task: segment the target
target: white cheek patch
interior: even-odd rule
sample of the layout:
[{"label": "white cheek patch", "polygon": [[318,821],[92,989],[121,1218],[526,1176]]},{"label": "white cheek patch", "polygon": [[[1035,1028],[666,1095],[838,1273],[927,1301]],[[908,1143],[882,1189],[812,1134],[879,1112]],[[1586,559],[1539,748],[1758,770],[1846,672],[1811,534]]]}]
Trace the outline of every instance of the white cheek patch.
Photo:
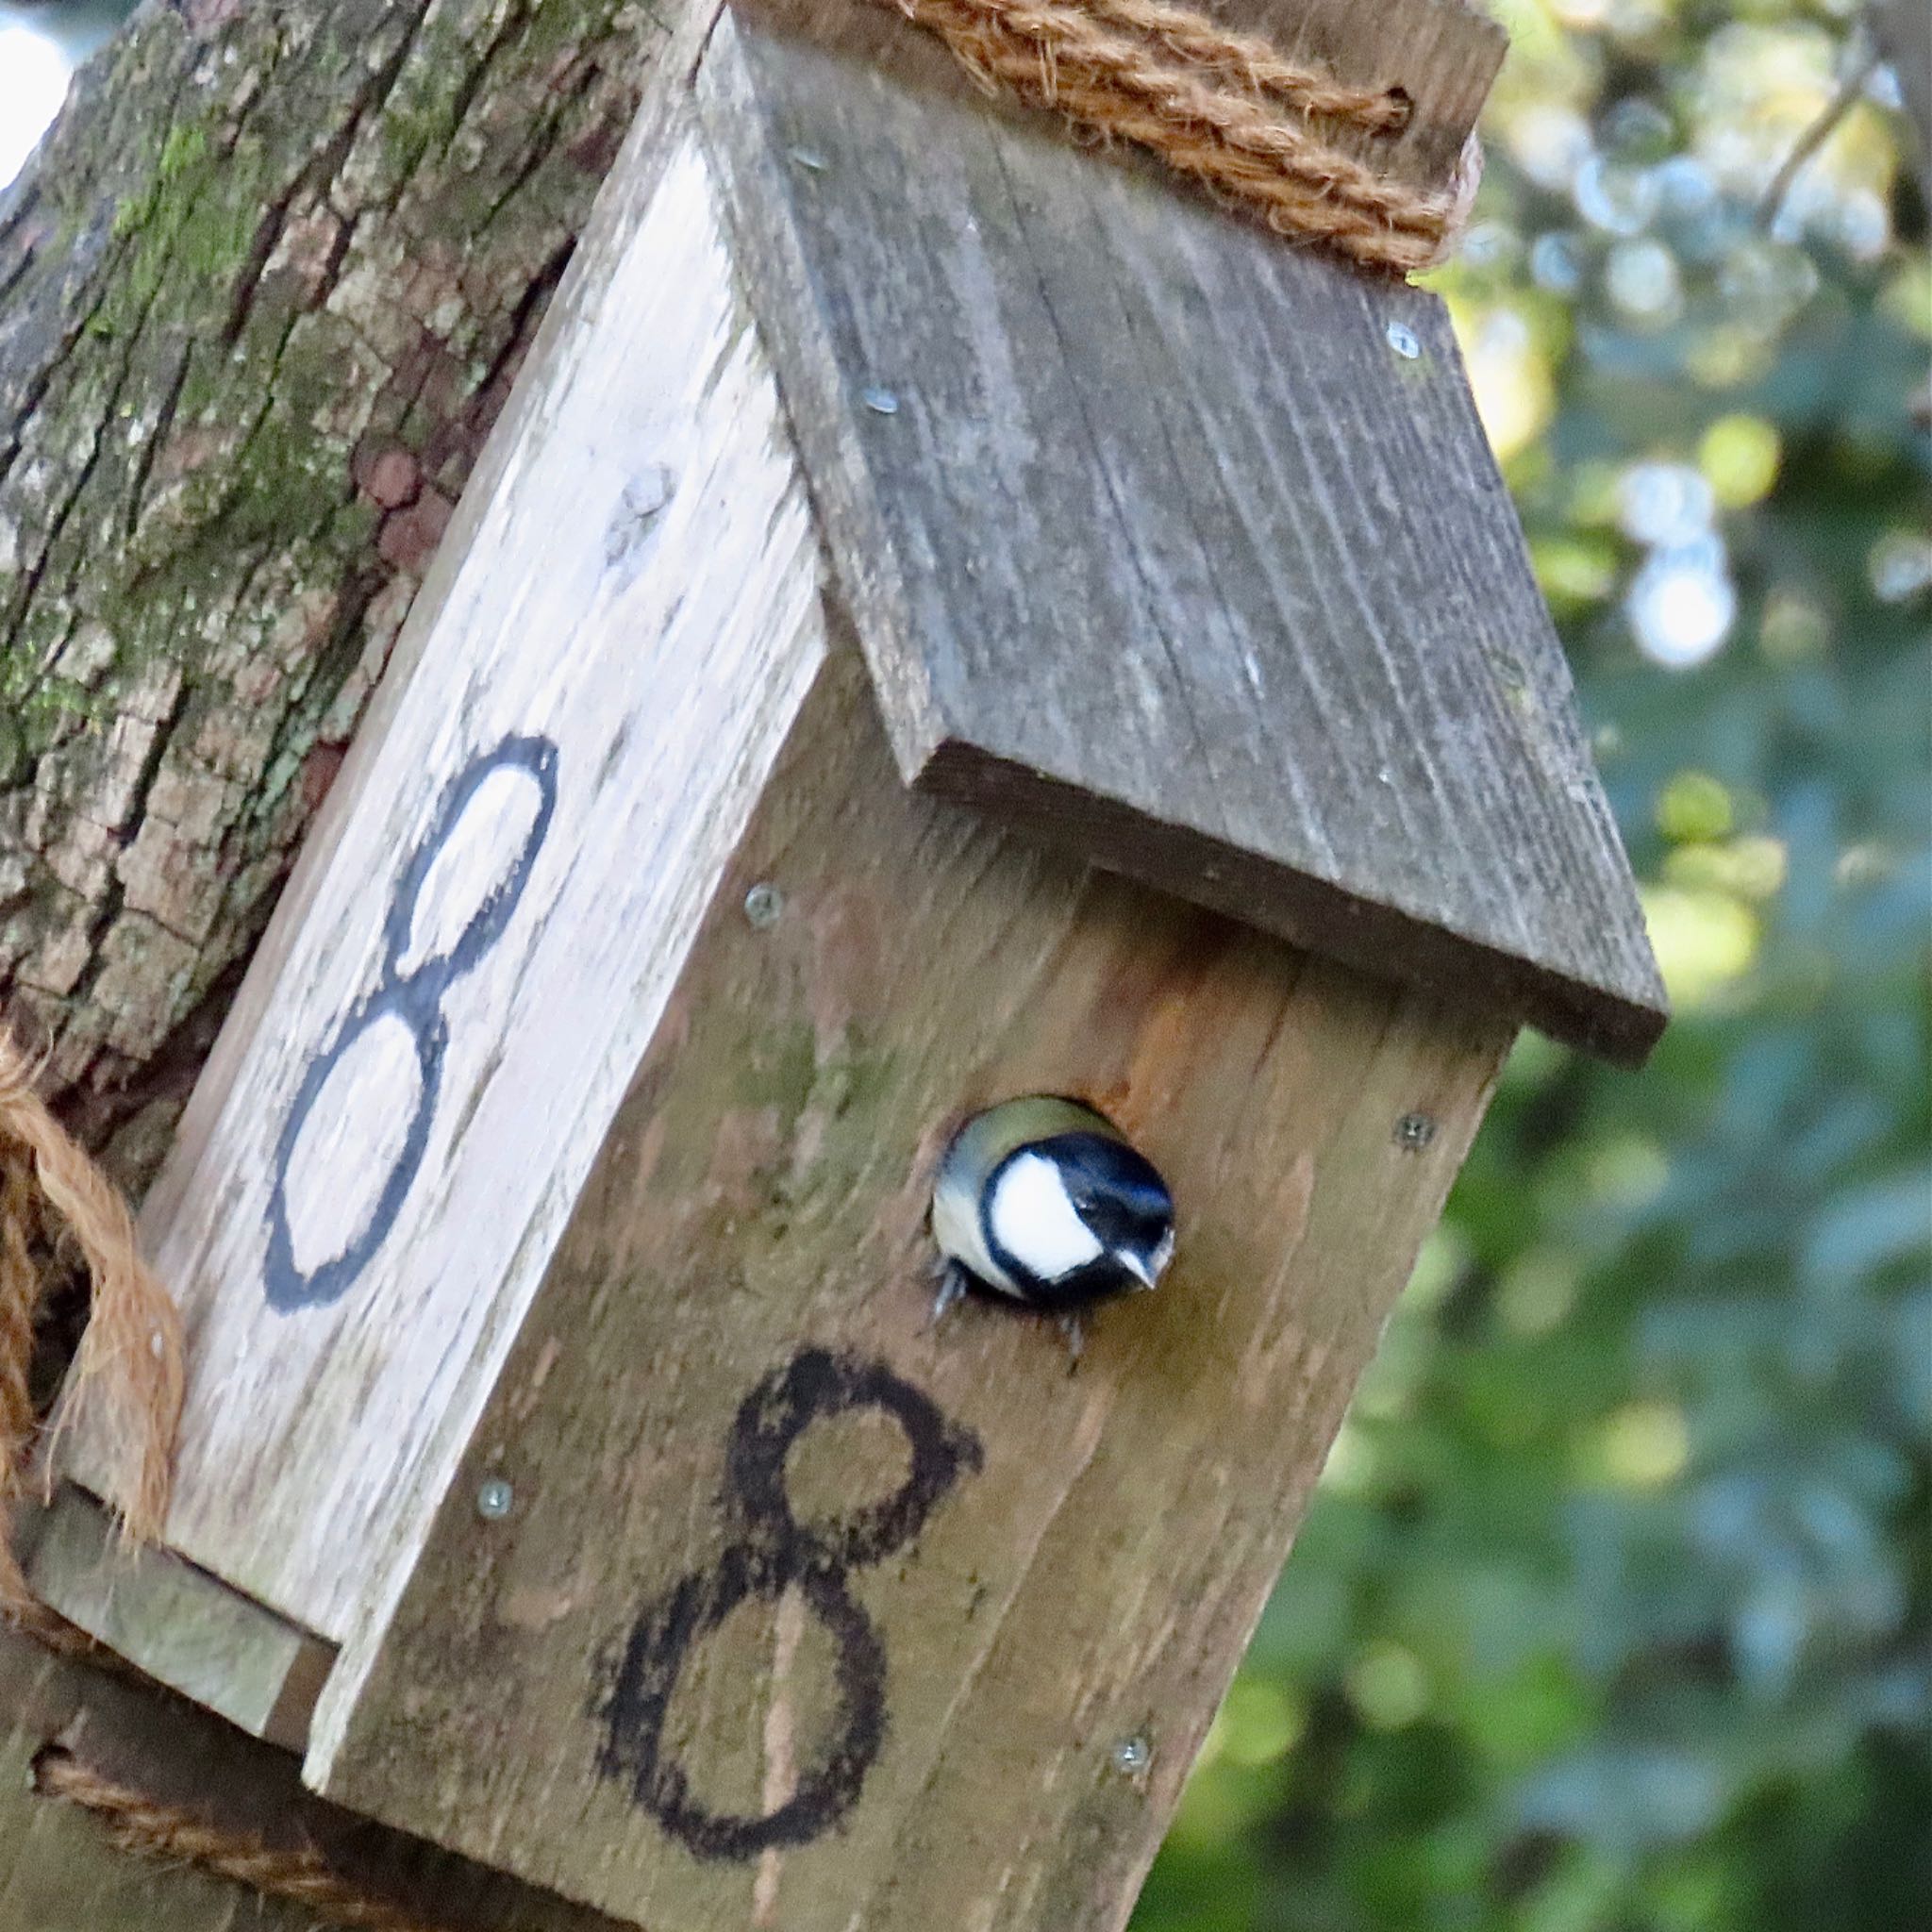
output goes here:
[{"label": "white cheek patch", "polygon": [[989,1207],[989,1224],[996,1244],[1043,1280],[1056,1281],[1101,1257],[1103,1246],[1080,1216],[1052,1161],[1030,1152],[1013,1158],[998,1176]]},{"label": "white cheek patch", "polygon": [[961,1262],[981,1283],[1015,1295],[1020,1291],[989,1254],[979,1223],[977,1200],[962,1195],[956,1186],[943,1184],[935,1192],[933,1210],[933,1232],[943,1254]]}]

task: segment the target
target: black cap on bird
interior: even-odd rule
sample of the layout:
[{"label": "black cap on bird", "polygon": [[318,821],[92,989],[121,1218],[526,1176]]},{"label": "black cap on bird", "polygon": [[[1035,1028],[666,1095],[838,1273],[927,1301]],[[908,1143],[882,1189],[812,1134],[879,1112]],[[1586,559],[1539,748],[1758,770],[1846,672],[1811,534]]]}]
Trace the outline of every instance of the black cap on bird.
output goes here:
[{"label": "black cap on bird", "polygon": [[970,1118],[956,1134],[941,1160],[934,1190],[932,1224],[954,1292],[967,1281],[1049,1313],[1071,1313],[1098,1300],[1155,1288],[1174,1249],[1174,1198],[1158,1172],[1105,1116],[1074,1099],[1037,1095],[1008,1100]]}]

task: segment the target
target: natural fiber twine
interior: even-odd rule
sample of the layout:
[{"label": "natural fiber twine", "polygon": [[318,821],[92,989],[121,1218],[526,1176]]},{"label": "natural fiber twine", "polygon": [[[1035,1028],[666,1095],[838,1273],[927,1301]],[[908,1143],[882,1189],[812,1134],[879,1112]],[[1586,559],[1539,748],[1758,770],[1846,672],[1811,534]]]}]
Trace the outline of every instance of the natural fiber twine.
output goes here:
[{"label": "natural fiber twine", "polygon": [[43,1749],[33,1763],[34,1789],[40,1793],[76,1806],[101,1820],[117,1847],[133,1855],[175,1865],[188,1865],[250,1889],[263,1897],[293,1903],[331,1924],[362,1932],[443,1932],[392,1903],[370,1894],[338,1874],[313,1847],[276,1848],[254,1834],[218,1827],[192,1810],[163,1803],[91,1767],[63,1744]]},{"label": "natural fiber twine", "polygon": [[941,39],[986,92],[1007,90],[1036,105],[1058,110],[1089,138],[1129,140],[1284,236],[1323,244],[1363,267],[1406,275],[1436,265],[1450,252],[1470,209],[1481,166],[1480,149],[1472,136],[1451,191],[1433,194],[1393,178],[1334,142],[1323,124],[1377,137],[1398,133],[1411,111],[1405,95],[1349,87],[1287,59],[1263,40],[1229,31],[1208,17],[1156,0],[878,0]]},{"label": "natural fiber twine", "polygon": [[44,1618],[21,1574],[8,1534],[39,1432],[29,1385],[36,1319],[56,1258],[71,1253],[85,1265],[91,1283],[91,1313],[53,1428],[58,1431],[75,1398],[85,1395],[107,1447],[108,1489],[130,1538],[143,1541],[158,1535],[167,1507],[171,1457],[184,1390],[182,1330],[174,1302],[139,1256],[130,1210],[113,1184],[56,1120],[36,1091],[34,1063],[0,1024],[0,1607],[36,1627]]}]

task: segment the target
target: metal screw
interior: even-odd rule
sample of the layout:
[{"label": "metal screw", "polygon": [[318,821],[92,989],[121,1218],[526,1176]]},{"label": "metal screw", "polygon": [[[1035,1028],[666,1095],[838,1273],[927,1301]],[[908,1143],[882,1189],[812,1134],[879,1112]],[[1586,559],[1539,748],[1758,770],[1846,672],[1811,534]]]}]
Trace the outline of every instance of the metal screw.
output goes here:
[{"label": "metal screw", "polygon": [[861,391],[861,399],[867,408],[878,415],[890,417],[898,413],[899,400],[895,392],[889,389],[878,386],[870,386]]},{"label": "metal screw", "polygon": [[1111,1755],[1114,1767],[1124,1775],[1137,1776],[1145,1771],[1151,1762],[1151,1748],[1145,1738],[1137,1735],[1123,1740],[1115,1745]]},{"label": "metal screw", "polygon": [[645,466],[625,490],[623,496],[624,507],[633,519],[641,522],[664,509],[674,494],[675,479],[673,470],[661,463],[652,463]]},{"label": "metal screw", "polygon": [[505,1519],[510,1512],[514,1499],[513,1486],[505,1478],[493,1477],[485,1480],[479,1487],[476,1496],[477,1513],[486,1521],[495,1522]]},{"label": "metal screw", "polygon": [[778,921],[784,908],[783,895],[775,886],[767,882],[760,882],[750,888],[745,896],[742,908],[747,921],[757,929],[769,929]]},{"label": "metal screw", "polygon": [[797,146],[789,150],[789,158],[796,166],[812,173],[825,173],[828,164],[822,156],[808,148]]},{"label": "metal screw", "polygon": [[675,473],[662,464],[648,464],[624,490],[606,534],[606,562],[615,567],[643,541],[653,523],[671,501],[675,490]]},{"label": "metal screw", "polygon": [[1408,1151],[1419,1151],[1428,1145],[1435,1136],[1437,1124],[1432,1117],[1419,1112],[1411,1112],[1401,1117],[1396,1125],[1394,1137],[1399,1146]]},{"label": "metal screw", "polygon": [[1386,334],[1388,341],[1397,354],[1406,359],[1416,359],[1422,355],[1422,344],[1414,332],[1407,324],[1392,320],[1387,325]]}]

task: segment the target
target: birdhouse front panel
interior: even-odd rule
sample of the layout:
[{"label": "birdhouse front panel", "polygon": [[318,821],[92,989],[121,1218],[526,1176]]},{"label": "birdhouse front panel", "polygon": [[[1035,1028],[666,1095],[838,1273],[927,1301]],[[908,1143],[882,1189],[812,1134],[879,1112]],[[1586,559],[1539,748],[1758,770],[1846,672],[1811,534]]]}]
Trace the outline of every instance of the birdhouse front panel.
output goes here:
[{"label": "birdhouse front panel", "polygon": [[[1279,1563],[1346,1399],[1477,1123],[1512,1029],[1315,959],[1249,928],[1014,841],[972,812],[903,791],[856,651],[826,661],[725,878],[367,1675],[332,1678],[318,1711],[309,1771],[329,1796],[651,1926],[1111,1925],[1129,1902]],[[928,1210],[936,1161],[963,1117],[1030,1092],[1076,1095],[1104,1111],[1165,1175],[1178,1208],[1179,1247],[1158,1289],[1095,1307],[1076,1363],[1052,1317],[977,1292],[936,1321]]]}]

